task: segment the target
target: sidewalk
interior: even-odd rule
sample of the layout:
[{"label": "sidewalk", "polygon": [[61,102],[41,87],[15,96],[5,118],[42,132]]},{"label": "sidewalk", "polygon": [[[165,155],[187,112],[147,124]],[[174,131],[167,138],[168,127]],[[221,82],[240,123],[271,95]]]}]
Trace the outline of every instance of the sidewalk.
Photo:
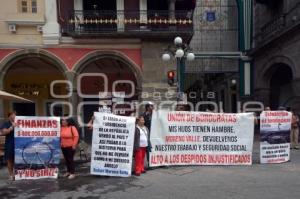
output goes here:
[{"label": "sidewalk", "polygon": [[[91,145],[86,145],[85,148],[86,154],[88,159],[87,161],[84,155],[80,157],[80,154],[78,149],[76,153],[75,155],[76,169],[76,171],[77,175],[82,176],[90,175],[90,170],[89,172],[90,166],[90,160],[91,156],[90,151],[91,153]],[[253,147],[253,164],[259,164],[260,160],[259,153],[259,148],[260,144],[259,139],[259,135],[255,135]],[[0,166],[0,187],[2,182],[2,181],[7,179],[7,170],[5,165]],[[291,152],[291,161],[294,161],[299,160],[300,162],[300,151],[294,150],[292,151]],[[65,168],[63,156],[61,153],[61,162],[59,168],[61,173],[64,173],[65,169]]]},{"label": "sidewalk", "polygon": [[[90,162],[81,161],[77,153],[76,158],[76,163],[77,177],[73,180],[69,180],[65,178],[32,180],[8,182],[6,168],[0,168],[0,197],[3,198],[75,198],[114,198],[131,199],[136,198],[151,199],[155,198],[162,199],[180,199],[185,198],[206,199],[218,198],[235,199],[254,198],[275,199],[279,198],[298,199],[300,194],[300,151],[296,150],[291,150],[291,161],[286,163],[278,164],[259,164],[259,143],[256,136],[253,153],[253,165],[249,166],[176,166],[156,168],[139,177],[133,176],[128,178],[112,177],[94,176],[89,174]],[[64,170],[64,164],[62,163],[59,168]]]}]

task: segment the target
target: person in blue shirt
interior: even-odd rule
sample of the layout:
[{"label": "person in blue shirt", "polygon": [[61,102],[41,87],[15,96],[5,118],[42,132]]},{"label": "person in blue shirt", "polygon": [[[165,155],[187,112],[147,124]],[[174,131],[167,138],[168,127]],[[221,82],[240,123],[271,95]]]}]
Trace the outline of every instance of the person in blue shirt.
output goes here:
[{"label": "person in blue shirt", "polygon": [[5,141],[5,159],[7,162],[7,166],[10,180],[14,180],[14,138],[14,131],[15,125],[16,127],[15,120],[16,112],[9,112],[8,115],[8,121],[4,122],[0,129],[1,130],[1,134],[2,136],[6,136]]}]

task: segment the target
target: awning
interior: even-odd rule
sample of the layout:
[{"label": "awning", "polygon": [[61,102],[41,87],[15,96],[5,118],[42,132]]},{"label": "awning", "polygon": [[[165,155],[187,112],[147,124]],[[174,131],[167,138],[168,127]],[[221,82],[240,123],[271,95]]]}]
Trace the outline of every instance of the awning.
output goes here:
[{"label": "awning", "polygon": [[21,101],[25,102],[29,102],[33,103],[33,101],[26,99],[22,97],[20,97],[16,95],[0,90],[0,99],[7,100]]}]

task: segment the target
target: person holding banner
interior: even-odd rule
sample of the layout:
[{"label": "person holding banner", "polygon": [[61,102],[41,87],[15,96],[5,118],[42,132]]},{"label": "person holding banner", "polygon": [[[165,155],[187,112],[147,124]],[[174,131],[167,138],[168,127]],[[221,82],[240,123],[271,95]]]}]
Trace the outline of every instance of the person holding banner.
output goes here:
[{"label": "person holding banner", "polygon": [[[106,105],[105,103],[101,102],[102,106],[99,106],[98,111],[98,112],[111,113],[112,113],[112,112],[111,108]],[[93,122],[95,118],[93,114],[92,116],[88,123],[87,124],[88,129],[91,130],[93,129]]]},{"label": "person holding banner", "polygon": [[135,165],[135,174],[136,176],[140,176],[141,173],[146,173],[144,165],[144,161],[147,150],[151,150],[150,138],[150,134],[148,129],[145,125],[145,121],[143,116],[139,116],[137,119],[137,123],[135,132],[134,145]]},{"label": "person holding banner", "polygon": [[267,108],[266,106],[264,110],[267,111],[271,111],[271,109],[268,105]]},{"label": "person holding banner", "polygon": [[13,171],[14,165],[14,129],[16,126],[15,120],[16,114],[17,113],[13,111],[8,113],[8,121],[3,124],[0,129],[1,131],[1,135],[6,136],[5,141],[5,160],[7,161],[7,165],[9,176],[9,180],[14,180],[14,169]]},{"label": "person holding banner", "polygon": [[293,113],[292,114],[292,125],[290,137],[291,149],[293,148],[298,150],[299,148],[298,140],[299,134],[299,125],[298,127],[299,120],[298,116]]},{"label": "person holding banner", "polygon": [[74,179],[75,177],[75,171],[74,158],[75,152],[79,139],[79,135],[77,130],[75,126],[71,126],[69,120],[65,119],[67,118],[62,118],[64,119],[61,119],[61,147],[64,158],[66,163],[67,171],[64,175],[64,177],[68,177],[68,179]]},{"label": "person holding banner", "polygon": [[95,118],[93,115],[87,124],[87,128],[90,130],[93,130],[93,122]]}]

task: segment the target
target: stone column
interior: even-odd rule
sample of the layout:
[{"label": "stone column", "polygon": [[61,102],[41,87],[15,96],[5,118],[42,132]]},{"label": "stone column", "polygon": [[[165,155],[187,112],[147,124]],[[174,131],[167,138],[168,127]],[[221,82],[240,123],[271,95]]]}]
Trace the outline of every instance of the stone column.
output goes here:
[{"label": "stone column", "polygon": [[[2,125],[2,121],[3,122],[5,118],[4,107],[3,107],[4,105],[3,100],[0,100],[0,121]],[[3,85],[5,73],[2,71],[0,71],[0,90],[3,90],[4,85]]]},{"label": "stone column", "polygon": [[124,10],[124,0],[116,0],[117,2],[116,1],[117,7],[117,16],[118,22],[117,27],[118,31],[124,31],[124,21],[125,17],[124,13],[125,15]]},{"label": "stone column", "polygon": [[83,0],[74,0],[74,8],[75,12],[76,10],[81,11],[83,10]]},{"label": "stone column", "polygon": [[147,0],[140,0],[140,24],[142,24],[141,28],[146,28],[147,20],[148,20],[147,17]]},{"label": "stone column", "polygon": [[295,78],[297,79],[293,79],[292,84],[293,95],[296,96],[300,96],[300,91],[299,93],[300,89],[300,78]]},{"label": "stone column", "polygon": [[60,31],[60,27],[58,22],[57,19],[57,1],[55,0],[45,0],[45,20],[46,22],[43,28],[43,43],[47,45],[55,44],[59,44]]},{"label": "stone column", "polygon": [[270,88],[256,88],[254,92],[255,100],[258,101],[262,102],[264,105],[265,106],[270,106],[270,92],[271,92]]},{"label": "stone column", "polygon": [[176,0],[170,0],[168,1],[169,5],[169,10],[168,8],[169,14],[169,19],[174,20],[175,18],[175,6]]},{"label": "stone column", "polygon": [[[83,18],[83,0],[74,0],[74,19],[79,20],[83,20],[84,16]],[[82,30],[80,29],[81,27],[78,21],[76,24],[75,22],[75,30],[80,31]]]},{"label": "stone column", "polygon": [[300,115],[300,91],[299,93],[300,89],[300,78],[297,78],[293,79],[292,83],[291,83],[293,95],[293,99],[290,101],[292,102],[291,107],[294,112],[299,115]]},{"label": "stone column", "polygon": [[72,92],[72,96],[69,98],[69,102],[74,106],[72,106],[73,110],[73,116],[77,116],[77,112],[78,98],[77,92],[76,77],[76,73],[72,71],[65,71],[65,75],[68,81],[71,82],[72,88],[73,89],[68,92]]}]

